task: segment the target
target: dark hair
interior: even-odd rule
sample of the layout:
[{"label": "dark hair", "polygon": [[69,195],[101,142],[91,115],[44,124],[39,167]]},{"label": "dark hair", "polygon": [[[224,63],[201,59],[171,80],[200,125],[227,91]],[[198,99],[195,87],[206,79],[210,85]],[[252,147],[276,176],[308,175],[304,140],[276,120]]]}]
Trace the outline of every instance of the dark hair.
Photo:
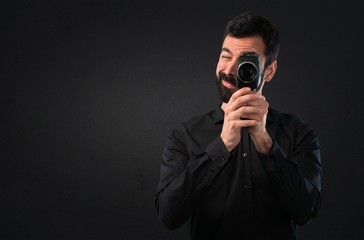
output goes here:
[{"label": "dark hair", "polygon": [[272,62],[276,60],[278,55],[279,49],[279,32],[277,28],[266,18],[262,16],[252,12],[245,12],[230,20],[226,25],[223,40],[225,39],[227,35],[238,38],[242,38],[257,35],[261,37],[265,45],[264,53],[267,58],[266,62],[265,67],[269,66]]}]

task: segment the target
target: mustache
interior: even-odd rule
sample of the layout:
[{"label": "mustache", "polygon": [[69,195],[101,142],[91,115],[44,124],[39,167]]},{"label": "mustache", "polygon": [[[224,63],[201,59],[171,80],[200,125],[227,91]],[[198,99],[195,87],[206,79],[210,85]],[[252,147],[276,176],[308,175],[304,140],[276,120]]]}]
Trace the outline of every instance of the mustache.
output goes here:
[{"label": "mustache", "polygon": [[223,80],[231,84],[235,85],[236,83],[236,78],[229,76],[222,72],[219,72],[219,82],[221,82]]}]

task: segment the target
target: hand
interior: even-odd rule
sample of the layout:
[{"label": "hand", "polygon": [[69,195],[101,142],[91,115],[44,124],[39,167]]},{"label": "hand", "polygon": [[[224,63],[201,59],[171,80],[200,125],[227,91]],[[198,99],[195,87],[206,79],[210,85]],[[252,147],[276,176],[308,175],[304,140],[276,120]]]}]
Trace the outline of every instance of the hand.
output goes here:
[{"label": "hand", "polygon": [[222,131],[220,137],[230,153],[239,143],[241,138],[241,128],[245,127],[251,136],[256,146],[258,152],[265,153],[269,151],[272,145],[272,141],[267,132],[265,127],[269,104],[266,100],[265,97],[258,92],[253,91],[249,88],[241,88],[232,95],[228,103],[224,103],[222,107],[224,111],[225,115]]}]

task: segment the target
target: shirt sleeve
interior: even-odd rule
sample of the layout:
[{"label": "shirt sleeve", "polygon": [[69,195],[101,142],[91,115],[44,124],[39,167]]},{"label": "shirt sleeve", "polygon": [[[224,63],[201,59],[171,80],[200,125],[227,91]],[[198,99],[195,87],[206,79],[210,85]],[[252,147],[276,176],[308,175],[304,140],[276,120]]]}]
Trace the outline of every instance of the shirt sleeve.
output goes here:
[{"label": "shirt sleeve", "polygon": [[320,195],[321,185],[321,165],[320,152],[318,138],[315,131],[305,126],[292,141],[292,150],[287,154],[282,148],[276,140],[273,140],[273,146],[271,150],[268,154],[258,154],[276,195],[281,203],[281,205],[296,224],[303,225],[314,219],[317,215],[321,205],[321,199]]},{"label": "shirt sleeve", "polygon": [[206,191],[224,166],[230,160],[230,155],[224,144],[219,136],[214,139],[206,148],[196,153],[191,153],[187,151],[187,145],[183,131],[177,130],[170,134],[165,145],[162,157],[160,176],[155,203],[155,207],[159,218],[166,227],[170,229],[174,229],[184,224],[192,212],[196,210]]}]

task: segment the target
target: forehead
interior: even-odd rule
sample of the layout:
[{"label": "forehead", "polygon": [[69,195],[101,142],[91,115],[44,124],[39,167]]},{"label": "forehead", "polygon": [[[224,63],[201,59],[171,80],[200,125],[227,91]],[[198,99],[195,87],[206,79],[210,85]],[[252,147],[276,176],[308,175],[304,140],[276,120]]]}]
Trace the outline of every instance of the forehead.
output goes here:
[{"label": "forehead", "polygon": [[261,37],[259,36],[252,36],[241,38],[236,38],[229,35],[224,39],[224,40],[222,48],[223,50],[225,49],[229,50],[231,54],[236,55],[240,55],[243,53],[250,53],[254,52],[260,56],[264,56],[264,52],[265,46],[263,41]]}]

